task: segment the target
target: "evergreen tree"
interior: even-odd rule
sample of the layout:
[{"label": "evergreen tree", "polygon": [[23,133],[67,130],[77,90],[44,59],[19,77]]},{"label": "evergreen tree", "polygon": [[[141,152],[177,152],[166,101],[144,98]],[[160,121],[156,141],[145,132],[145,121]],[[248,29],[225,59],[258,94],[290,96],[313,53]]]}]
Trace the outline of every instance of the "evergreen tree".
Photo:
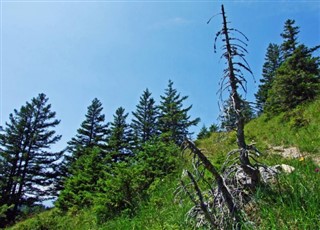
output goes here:
[{"label": "evergreen tree", "polygon": [[197,137],[198,140],[203,139],[210,137],[210,135],[211,133],[205,125],[203,125],[198,134]]},{"label": "evergreen tree", "polygon": [[108,128],[108,124],[104,123],[105,119],[105,115],[101,113],[103,109],[102,104],[96,97],[92,102],[87,108],[87,114],[85,115],[85,119],[78,130],[76,136],[71,139],[68,143],[67,149],[69,153],[65,154],[65,158],[58,170],[59,171],[60,183],[57,188],[58,190],[62,190],[64,186],[64,180],[69,177],[71,172],[71,168],[76,161],[84,154],[89,151],[84,151],[88,148],[98,147],[102,150],[106,151],[107,146]]},{"label": "evergreen tree", "polygon": [[219,130],[219,126],[216,124],[212,124],[209,128],[209,132],[213,133],[214,132],[218,132]]},{"label": "evergreen tree", "polygon": [[49,101],[45,94],[40,94],[18,110],[14,110],[14,114],[10,114],[9,121],[0,136],[0,144],[1,148],[0,157],[0,207],[5,206],[12,206],[6,212],[6,217],[1,219],[0,222],[3,225],[14,220],[18,213],[20,208],[24,205],[30,206],[43,200],[52,198],[55,194],[54,186],[57,182],[55,177],[57,164],[63,153],[50,152],[50,146],[60,140],[61,136],[55,134],[54,127],[58,125],[60,121],[55,119],[56,113],[51,111],[51,105],[46,103]]},{"label": "evergreen tree", "polygon": [[165,133],[169,135],[169,138],[177,144],[180,145],[187,136],[193,134],[188,131],[188,128],[194,125],[197,125],[200,120],[199,118],[193,119],[195,120],[190,120],[188,113],[192,106],[186,107],[188,108],[183,108],[183,102],[189,97],[185,96],[181,97],[177,90],[173,88],[173,81],[169,80],[168,86],[165,90],[165,95],[161,96],[161,100],[159,108],[160,112],[159,119],[159,129],[161,133]]},{"label": "evergreen tree", "polygon": [[297,36],[299,33],[299,28],[298,26],[294,26],[295,22],[295,20],[288,19],[285,23],[283,33],[281,33],[281,37],[283,38],[283,43],[281,44],[281,48],[283,61],[284,61],[293,54],[294,51],[298,45]]},{"label": "evergreen tree", "polygon": [[57,207],[61,210],[66,211],[74,207],[79,210],[83,208],[91,206],[94,198],[101,189],[97,184],[99,179],[106,179],[105,174],[108,170],[108,165],[106,159],[101,157],[101,150],[97,147],[89,148],[82,149],[83,153],[74,163],[71,169],[71,176],[66,179],[64,186],[64,188],[59,195],[59,197],[55,205]]},{"label": "evergreen tree", "polygon": [[266,57],[265,58],[265,62],[263,66],[262,75],[262,79],[260,79],[260,83],[258,91],[255,95],[256,97],[258,112],[259,114],[263,112],[266,101],[267,100],[268,92],[272,86],[273,80],[275,76],[276,71],[279,67],[281,63],[280,53],[280,49],[278,45],[270,43],[267,49]]},{"label": "evergreen tree", "polygon": [[271,89],[268,94],[268,99],[266,105],[266,112],[274,114],[292,109],[302,102],[312,100],[319,94],[320,86],[320,80],[319,57],[313,57],[312,54],[319,46],[310,49],[303,45],[299,45],[287,59],[278,69]]},{"label": "evergreen tree", "polygon": [[136,111],[132,113],[134,117],[132,121],[132,126],[133,130],[137,137],[140,144],[142,144],[149,140],[155,135],[157,134],[157,125],[158,109],[155,105],[155,101],[154,100],[151,96],[151,94],[148,89],[146,89],[140,98],[139,104],[136,107]]},{"label": "evergreen tree", "polygon": [[128,117],[128,113],[125,113],[125,109],[123,107],[119,107],[116,111],[114,116],[113,117],[114,119],[112,123],[111,121],[110,132],[110,136],[108,144],[109,151],[111,152],[113,160],[116,162],[120,160],[122,160],[127,156],[132,154],[133,140],[133,135],[132,130],[130,126],[126,121],[127,117]]},{"label": "evergreen tree", "polygon": [[90,106],[88,106],[87,114],[85,115],[86,119],[82,122],[81,126],[77,131],[76,136],[71,139],[68,143],[68,147],[69,151],[73,153],[75,158],[79,157],[79,155],[84,148],[92,147],[97,146],[95,147],[105,148],[107,139],[108,131],[108,124],[105,124],[105,115],[101,114],[103,109],[102,104],[96,97],[92,102]]}]

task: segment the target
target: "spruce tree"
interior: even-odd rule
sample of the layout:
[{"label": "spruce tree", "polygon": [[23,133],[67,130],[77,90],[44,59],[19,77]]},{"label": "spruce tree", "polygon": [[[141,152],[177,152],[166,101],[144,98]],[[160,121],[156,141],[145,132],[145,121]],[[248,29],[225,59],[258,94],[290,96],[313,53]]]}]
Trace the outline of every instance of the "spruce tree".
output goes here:
[{"label": "spruce tree", "polygon": [[319,93],[320,87],[320,72],[319,65],[320,57],[313,57],[312,54],[319,46],[312,48],[308,48],[304,45],[299,45],[287,59],[278,69],[272,87],[269,91],[266,106],[266,112],[273,114],[275,114],[292,109],[302,102],[313,100]]},{"label": "spruce tree", "polygon": [[215,124],[212,124],[209,128],[209,132],[213,133],[214,132],[218,132],[219,130],[219,126],[218,125],[214,123]]},{"label": "spruce tree", "polygon": [[56,170],[59,160],[62,156],[62,152],[50,152],[50,146],[60,140],[61,136],[55,134],[54,127],[58,125],[60,121],[55,119],[56,113],[51,111],[51,105],[47,103],[48,99],[45,94],[40,94],[18,110],[14,110],[14,113],[9,115],[9,121],[0,136],[0,144],[1,148],[0,157],[0,206],[12,206],[6,212],[6,217],[0,219],[2,227],[7,223],[13,221],[19,213],[19,209],[24,205],[30,206],[55,196]]},{"label": "spruce tree", "polygon": [[160,111],[159,120],[159,129],[162,134],[166,133],[170,139],[179,145],[182,143],[185,138],[192,134],[187,129],[192,126],[197,125],[201,118],[197,118],[191,121],[188,113],[192,107],[192,106],[187,107],[183,109],[183,102],[189,97],[185,96],[181,97],[177,90],[173,88],[173,81],[169,80],[168,86],[165,90],[165,94],[161,96],[161,101],[159,107],[159,113]]},{"label": "spruce tree", "polygon": [[198,134],[197,137],[198,140],[203,139],[210,137],[210,135],[211,133],[205,125],[203,125]]},{"label": "spruce tree", "polygon": [[83,208],[91,206],[95,197],[101,188],[98,185],[98,179],[106,179],[105,174],[108,170],[108,165],[107,158],[103,158],[101,154],[101,150],[97,147],[91,148],[89,147],[82,150],[83,154],[75,161],[71,170],[71,175],[65,180],[64,187],[59,196],[55,206],[61,210],[66,211],[70,209],[75,208],[79,210]]},{"label": "spruce tree", "polygon": [[102,104],[97,98],[93,98],[92,102],[87,108],[87,112],[85,116],[85,120],[82,122],[81,126],[77,131],[76,136],[71,139],[68,143],[67,151],[69,152],[64,155],[64,160],[59,168],[60,183],[56,189],[61,190],[64,188],[64,182],[66,178],[70,176],[72,171],[71,169],[76,161],[84,154],[87,153],[86,149],[96,147],[100,149],[105,152],[107,147],[108,129],[108,125],[105,121],[105,115],[101,113],[103,109]]},{"label": "spruce tree", "polygon": [[157,134],[157,125],[158,109],[155,104],[155,100],[151,97],[151,94],[148,89],[146,89],[140,98],[139,104],[136,107],[136,111],[132,113],[134,118],[132,120],[132,125],[133,130],[137,137],[138,141],[138,143],[142,144],[149,140],[154,136]]},{"label": "spruce tree", "polygon": [[128,113],[125,113],[125,109],[123,107],[119,107],[113,116],[114,120],[110,124],[110,136],[108,144],[108,149],[112,156],[113,160],[115,162],[123,160],[128,156],[132,154],[133,142],[133,135],[132,130],[130,126],[126,121],[127,117],[128,117]]},{"label": "spruce tree", "polygon": [[294,51],[298,45],[297,36],[299,33],[299,27],[294,25],[295,24],[295,20],[287,19],[289,20],[286,20],[283,33],[281,33],[281,37],[283,38],[283,42],[281,45],[282,58],[283,60],[284,61],[293,54]]},{"label": "spruce tree", "polygon": [[319,94],[319,57],[313,57],[312,55],[320,46],[309,48],[303,44],[299,44],[297,39],[299,32],[299,27],[295,26],[295,21],[288,19],[285,23],[284,30],[281,34],[283,41],[281,45],[282,59],[282,63],[275,73],[275,76],[271,88],[269,89],[267,99],[265,105],[265,111],[269,114],[275,114],[292,109],[302,102],[314,99]]},{"label": "spruce tree", "polygon": [[90,106],[88,106],[86,117],[84,121],[82,122],[81,126],[77,131],[76,136],[71,139],[68,143],[68,147],[69,151],[73,153],[75,159],[81,155],[81,151],[85,148],[92,147],[96,147],[105,148],[107,139],[108,131],[108,124],[104,123],[105,121],[105,115],[101,113],[103,109],[102,104],[96,97],[92,102]]},{"label": "spruce tree", "polygon": [[272,85],[276,72],[276,71],[279,67],[281,63],[280,53],[280,49],[278,45],[270,43],[267,49],[267,52],[265,58],[265,62],[263,66],[262,73],[262,79],[260,79],[260,83],[258,91],[255,95],[257,104],[258,113],[260,114],[263,112],[264,108],[268,95],[268,91],[271,89]]}]

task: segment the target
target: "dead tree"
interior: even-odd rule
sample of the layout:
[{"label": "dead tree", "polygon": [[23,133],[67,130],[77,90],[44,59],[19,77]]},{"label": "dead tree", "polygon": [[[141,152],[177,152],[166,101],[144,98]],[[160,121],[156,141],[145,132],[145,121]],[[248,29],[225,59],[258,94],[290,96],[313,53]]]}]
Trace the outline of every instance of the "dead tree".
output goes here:
[{"label": "dead tree", "polygon": [[[247,145],[245,141],[244,126],[244,121],[245,119],[242,106],[244,103],[241,98],[238,91],[240,85],[246,93],[246,81],[243,72],[249,72],[252,76],[252,72],[248,63],[245,58],[247,51],[244,46],[247,46],[246,42],[248,39],[243,33],[233,28],[228,28],[227,18],[224,9],[223,4],[221,7],[223,22],[223,28],[216,34],[215,43],[215,51],[216,49],[216,42],[219,37],[221,37],[224,44],[222,47],[223,53],[222,58],[225,58],[227,62],[227,67],[224,71],[224,75],[221,82],[220,93],[222,94],[223,89],[229,89],[232,102],[232,108],[235,112],[236,116],[236,129],[237,143],[239,150],[239,157],[242,169],[251,180],[249,184],[251,188],[255,188],[259,181],[259,170],[250,163]],[[232,33],[239,33],[246,41],[229,35]]]},{"label": "dead tree", "polygon": [[[253,75],[248,63],[245,58],[247,51],[245,48],[247,39],[245,35],[236,29],[232,28],[228,28],[228,24],[223,5],[221,7],[221,13],[223,21],[221,30],[216,34],[214,46],[216,52],[216,42],[219,37],[224,43],[222,47],[223,53],[221,57],[226,59],[227,67],[220,83],[220,93],[221,97],[224,90],[228,89],[230,93],[230,98],[232,102],[232,108],[235,112],[236,116],[236,132],[238,149],[229,152],[220,174],[203,153],[189,139],[184,142],[184,147],[189,149],[193,157],[193,173],[187,170],[184,177],[181,181],[181,187],[188,195],[195,205],[188,213],[188,216],[197,219],[196,227],[206,225],[211,228],[228,229],[241,229],[243,223],[251,223],[246,217],[245,207],[251,200],[252,193],[260,181],[260,176],[259,167],[266,168],[267,176],[273,173],[268,171],[266,166],[258,163],[253,156],[253,153],[259,153],[255,147],[251,145],[247,145],[245,141],[243,106],[244,102],[239,93],[239,87],[246,92],[246,80],[244,76],[244,71]],[[209,180],[207,180],[205,170],[214,177]],[[206,190],[201,189],[201,184],[206,184],[208,189]],[[245,41],[234,36],[237,32]],[[189,178],[190,183],[186,183],[185,178]],[[256,162],[252,165],[249,158]]]}]

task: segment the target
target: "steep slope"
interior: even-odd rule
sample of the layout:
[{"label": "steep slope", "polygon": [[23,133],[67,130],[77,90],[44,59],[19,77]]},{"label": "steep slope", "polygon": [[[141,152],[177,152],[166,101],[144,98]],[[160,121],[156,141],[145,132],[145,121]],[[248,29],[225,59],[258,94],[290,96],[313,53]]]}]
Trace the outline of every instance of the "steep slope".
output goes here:
[{"label": "steep slope", "polygon": [[[286,164],[296,168],[291,174],[282,173],[279,177],[279,182],[272,187],[262,187],[257,190],[255,197],[257,205],[251,211],[251,217],[255,224],[253,228],[260,229],[317,229],[320,224],[320,166],[318,161],[320,157],[320,99],[312,103],[302,105],[292,111],[270,118],[263,115],[247,124],[245,130],[246,138],[248,143],[253,142],[262,153],[259,161],[269,165]],[[54,209],[41,213],[15,225],[12,229],[193,229],[193,224],[185,221],[187,212],[193,204],[185,197],[182,201],[175,199],[175,192],[181,176],[182,168],[191,166],[187,156],[181,159],[181,168],[175,173],[155,182],[149,190],[150,196],[149,201],[142,201],[137,209],[137,215],[131,216],[125,211],[118,216],[103,223],[99,223],[99,217],[95,215],[95,210],[84,210],[79,213],[69,213],[65,215]],[[236,147],[236,140],[235,133],[213,132],[209,138],[197,141],[197,144],[215,165],[219,168],[223,162],[227,153]],[[295,147],[300,151],[298,157],[286,158],[282,157],[278,147]]]}]

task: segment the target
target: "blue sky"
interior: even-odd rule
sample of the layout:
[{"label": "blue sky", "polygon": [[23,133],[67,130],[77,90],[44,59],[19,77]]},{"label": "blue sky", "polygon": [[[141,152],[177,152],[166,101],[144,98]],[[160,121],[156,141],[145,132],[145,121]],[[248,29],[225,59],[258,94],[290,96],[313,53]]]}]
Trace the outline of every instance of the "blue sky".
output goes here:
[{"label": "blue sky", "polygon": [[203,124],[208,126],[216,122],[219,114],[217,90],[225,61],[219,61],[220,53],[213,53],[213,42],[215,34],[221,27],[221,16],[215,16],[209,24],[205,24],[211,16],[220,12],[222,2],[232,26],[240,30],[249,38],[247,59],[254,73],[256,84],[248,74],[248,90],[247,99],[254,101],[253,94],[257,91],[266,49],[270,42],[280,44],[283,25],[286,19],[294,19],[300,28],[299,41],[309,46],[314,46],[320,44],[320,1],[71,1],[27,1],[1,0],[1,78],[0,125],[4,125],[11,112],[42,92],[48,96],[53,110],[57,112],[57,118],[62,120],[56,131],[64,136],[58,145],[61,149],[75,135],[93,98],[97,97],[103,104],[106,120],[111,121],[115,110],[122,105],[130,114],[135,108],[143,91],[148,87],[157,102],[167,86],[169,78],[174,82],[174,86],[181,94],[190,96],[184,105],[193,105],[191,112],[193,118],[198,117],[202,120],[197,128],[191,129],[197,132]]}]

